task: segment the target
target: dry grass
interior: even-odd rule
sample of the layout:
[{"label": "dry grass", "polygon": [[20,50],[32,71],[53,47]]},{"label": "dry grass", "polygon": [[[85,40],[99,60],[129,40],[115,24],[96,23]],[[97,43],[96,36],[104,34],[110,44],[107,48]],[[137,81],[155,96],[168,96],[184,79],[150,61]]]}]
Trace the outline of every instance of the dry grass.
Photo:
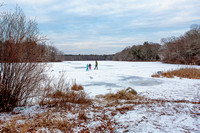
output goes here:
[{"label": "dry grass", "polygon": [[98,96],[96,97],[103,98],[108,101],[121,100],[133,100],[138,99],[139,95],[138,97],[137,92],[129,87],[129,88],[121,90],[116,93],[109,93],[105,95]]},{"label": "dry grass", "polygon": [[72,86],[73,87],[68,87],[70,86],[69,83],[66,82],[66,79],[64,73],[62,73],[58,81],[59,82],[52,83],[50,82],[46,85],[46,89],[44,89],[44,94],[40,97],[42,97],[40,102],[38,103],[41,105],[48,105],[48,107],[65,107],[69,109],[70,109],[72,104],[81,104],[88,105],[92,103],[92,101],[89,97],[85,92],[83,86],[79,85],[78,85],[74,82]]},{"label": "dry grass", "polygon": [[151,75],[151,77],[158,78],[160,77],[160,75],[156,73],[156,74]]},{"label": "dry grass", "polygon": [[76,91],[84,90],[84,89],[82,85],[77,85],[75,82],[71,88],[71,90]]},{"label": "dry grass", "polygon": [[[74,132],[74,129],[80,128],[80,132],[116,132],[115,126],[119,124],[112,118],[119,113],[123,114],[124,113],[134,108],[131,106],[126,106],[114,108],[111,106],[102,103],[98,103],[94,105],[90,104],[92,100],[86,98],[86,94],[82,91],[73,91],[66,88],[66,92],[60,91],[58,90],[48,94],[43,102],[44,105],[49,105],[48,111],[43,112],[45,113],[36,114],[32,116],[25,116],[25,118],[18,117],[14,117],[8,121],[8,124],[3,124],[5,125],[1,127],[0,132],[14,132],[18,133],[35,132],[42,132],[42,128],[47,128],[51,132],[56,132],[57,129],[63,132]],[[115,94],[111,94],[104,97],[109,100],[124,99],[130,100],[135,98],[138,96],[133,94],[133,90],[129,88],[118,92]],[[86,125],[90,122],[95,122],[98,121],[101,123],[89,129]],[[68,107],[72,105],[77,105],[70,108],[67,112],[65,108],[59,108],[61,107]],[[72,114],[77,117],[68,118],[68,113]],[[110,114],[105,113],[110,110]],[[127,128],[121,125],[119,125],[123,128]],[[87,106],[86,108],[85,103]],[[17,122],[22,121],[24,122]]]},{"label": "dry grass", "polygon": [[[90,105],[86,108],[80,104],[76,106],[71,110],[59,109],[54,113],[54,108],[45,108],[43,114],[42,112],[31,116],[27,116],[23,114],[19,114],[13,117],[9,120],[2,121],[2,126],[0,123],[0,132],[4,133],[11,132],[21,133],[32,132],[32,133],[39,132],[79,132],[117,132],[118,129],[124,129],[124,133],[125,131],[129,132],[129,128],[127,125],[123,125],[123,123],[117,122],[115,120],[116,115],[126,114],[128,111],[140,109],[140,107],[143,113],[144,110],[148,113],[156,113],[167,116],[169,115],[171,116],[175,113],[182,113],[182,109],[186,107],[182,103],[191,103],[190,101],[186,101],[182,100],[178,101],[173,101],[154,99],[150,99],[146,98],[140,99],[138,95],[139,101],[138,99],[134,100],[123,101],[113,101],[106,103],[95,103]],[[199,114],[199,110],[198,109],[199,103],[193,103],[193,108],[187,112],[191,113],[192,117],[198,118]],[[146,117],[142,118],[142,119],[138,121],[133,121],[137,127],[142,121],[148,119]],[[153,107],[159,107],[158,111]],[[95,126],[90,126],[92,122]],[[96,122],[100,124],[95,125]],[[110,103],[116,103],[114,105]],[[162,108],[162,110],[159,109]]]},{"label": "dry grass", "polygon": [[84,91],[80,91],[76,92],[75,91],[67,90],[66,92],[62,92],[58,90],[58,91],[53,92],[47,95],[45,99],[41,102],[39,103],[42,105],[47,105],[51,107],[65,107],[69,108],[71,104],[69,103],[80,104],[88,105],[92,103],[92,101],[87,95]]},{"label": "dry grass", "polygon": [[173,78],[175,76],[182,78],[196,79],[200,79],[200,69],[192,68],[180,68],[182,69],[173,70],[165,72],[163,72],[160,74],[154,74],[150,77],[162,77]]},{"label": "dry grass", "polygon": [[74,130],[72,130],[75,126],[76,128],[76,123],[71,122],[70,123],[68,119],[62,118],[56,118],[56,116],[49,112],[45,112],[47,113],[37,114],[31,119],[27,119],[22,123],[16,122],[21,119],[17,119],[13,118],[13,119],[9,121],[9,123],[2,127],[1,128],[0,132],[5,133],[24,133],[31,132],[35,133],[37,131],[41,131],[41,128],[45,128],[48,127],[48,130],[52,131],[50,132],[55,132],[55,129],[58,129],[64,132],[69,132]]},{"label": "dry grass", "polygon": [[[4,124],[0,125],[0,133],[25,133],[29,132],[33,133],[38,132],[46,132],[50,131],[51,132],[57,132],[58,130],[64,132],[77,132],[77,130],[81,132],[100,132],[98,131],[104,132],[115,131],[115,121],[110,119],[109,115],[105,114],[105,110],[107,110],[107,108],[103,108],[102,110],[97,109],[95,113],[91,117],[92,108],[88,107],[90,111],[88,112],[84,110],[81,106],[77,106],[70,111],[62,110],[60,110],[56,112],[53,111],[53,108],[48,108],[48,111],[44,111],[44,113],[42,113],[36,114],[30,117],[31,116],[24,116],[26,117],[22,119],[19,117],[12,117],[12,119],[6,121],[6,124]],[[91,124],[88,122],[95,122],[97,121],[101,122],[95,126],[89,128],[86,126]],[[68,116],[68,114],[73,114],[73,116]],[[88,113],[91,115],[87,116],[87,114]],[[44,131],[47,129],[48,131]]]},{"label": "dry grass", "polygon": [[86,112],[84,111],[80,111],[78,115],[78,118],[81,120],[87,120],[89,118],[86,116]]}]

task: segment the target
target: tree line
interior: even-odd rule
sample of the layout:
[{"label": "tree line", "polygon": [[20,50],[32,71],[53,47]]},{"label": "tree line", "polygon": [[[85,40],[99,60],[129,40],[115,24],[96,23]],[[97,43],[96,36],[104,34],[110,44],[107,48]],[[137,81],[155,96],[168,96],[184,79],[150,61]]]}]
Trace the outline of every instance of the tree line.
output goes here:
[{"label": "tree line", "polygon": [[200,26],[196,25],[194,28],[194,26],[188,31],[183,35],[182,35],[179,37],[173,37],[160,39],[163,44],[159,52],[160,52],[160,58],[161,58],[163,62],[167,63],[186,64],[195,64],[200,65]]},{"label": "tree line", "polygon": [[114,55],[82,55],[78,54],[80,55],[64,55],[64,60],[67,61],[79,61],[94,60],[112,60]]},{"label": "tree line", "polygon": [[193,25],[192,28],[183,35],[176,37],[162,38],[161,41],[162,45],[155,43],[144,42],[143,45],[139,45],[125,48],[125,49],[120,52],[116,53],[113,58],[113,60],[120,61],[157,61],[159,60],[165,63],[180,64],[193,64],[200,65],[200,26],[198,25]]},{"label": "tree line", "polygon": [[135,45],[131,47],[128,47],[123,50],[122,51],[115,54],[113,58],[113,60],[120,61],[155,61],[160,59],[159,56],[158,52],[161,46],[160,44],[156,43],[148,42],[144,42],[143,45],[137,45],[137,46]]}]

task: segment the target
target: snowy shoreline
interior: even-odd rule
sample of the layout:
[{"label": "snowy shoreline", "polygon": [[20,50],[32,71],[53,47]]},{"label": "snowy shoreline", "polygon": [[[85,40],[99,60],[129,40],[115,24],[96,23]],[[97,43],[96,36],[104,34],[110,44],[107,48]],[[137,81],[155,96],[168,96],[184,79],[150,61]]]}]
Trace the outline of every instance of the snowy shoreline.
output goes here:
[{"label": "snowy shoreline", "polygon": [[[94,101],[92,105],[87,106],[83,105],[72,105],[71,109],[59,109],[36,105],[35,106],[19,107],[15,108],[12,112],[6,113],[0,113],[0,131],[7,128],[6,125],[19,124],[26,125],[26,123],[30,123],[37,125],[41,124],[42,119],[53,126],[39,127],[37,130],[35,127],[30,129],[38,131],[35,133],[44,132],[53,132],[64,133],[65,131],[70,132],[82,132],[86,131],[95,132],[99,131],[106,132],[112,132],[112,131],[121,133],[126,132],[134,133],[141,132],[157,132],[161,133],[172,132],[172,133],[187,132],[197,133],[200,132],[200,83],[198,79],[181,79],[176,77],[171,79],[165,78],[153,78],[150,76],[158,71],[174,70],[175,69],[189,67],[194,67],[200,69],[200,66],[175,65],[169,64],[164,64],[160,62],[126,62],[104,61],[99,61],[99,70],[94,70],[94,61],[67,61],[63,62],[49,63],[51,66],[47,74],[52,77],[57,78],[64,73],[66,77],[66,81],[75,82],[82,85],[87,94],[92,98],[100,94],[106,94],[110,92],[114,92],[130,87],[136,90],[140,96],[148,98],[146,102],[140,101],[118,101],[112,102],[100,101]],[[88,118],[85,120],[80,120],[79,115],[83,110]],[[86,71],[86,64],[91,63],[93,69],[90,71]],[[62,125],[60,128],[55,126],[60,121]],[[71,126],[65,130],[65,123]]]}]

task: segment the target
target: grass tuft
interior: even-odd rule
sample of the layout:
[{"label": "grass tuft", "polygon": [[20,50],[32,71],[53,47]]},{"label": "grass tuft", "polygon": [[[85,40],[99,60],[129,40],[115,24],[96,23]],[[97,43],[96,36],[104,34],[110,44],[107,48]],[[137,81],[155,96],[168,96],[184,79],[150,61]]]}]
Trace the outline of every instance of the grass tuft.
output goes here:
[{"label": "grass tuft", "polygon": [[58,90],[59,91],[56,91],[52,93],[47,96],[46,96],[45,100],[44,100],[39,104],[46,105],[56,107],[68,107],[71,105],[68,103],[81,104],[86,104],[84,105],[88,104],[88,105],[92,103],[92,100],[89,98],[88,98],[87,94],[83,91],[81,91],[77,92],[68,90],[67,92],[62,92]]},{"label": "grass tuft", "polygon": [[105,95],[101,95],[101,97],[108,101],[119,100],[134,100],[138,98],[137,92],[133,89],[129,87],[126,89],[121,90],[116,93],[109,93]]},{"label": "grass tuft", "polygon": [[80,111],[78,115],[78,118],[81,120],[87,120],[89,118],[86,116],[86,112],[84,111]]},{"label": "grass tuft", "polygon": [[200,69],[192,68],[180,68],[182,69],[173,70],[165,72],[160,73],[162,74],[157,74],[157,73],[152,75],[151,77],[163,77],[172,78],[176,76],[177,77],[183,78],[194,79],[200,79]]},{"label": "grass tuft", "polygon": [[83,86],[81,85],[77,85],[75,82],[71,88],[71,90],[77,91],[84,90]]},{"label": "grass tuft", "polygon": [[83,104],[88,105],[92,103],[92,99],[90,99],[88,95],[85,92],[83,86],[79,85],[78,85],[74,82],[72,86],[73,87],[69,87],[69,83],[68,85],[65,79],[64,74],[62,74],[59,79],[58,82],[52,83],[48,83],[46,86],[45,92],[42,96],[41,100],[39,104],[42,105],[48,105],[48,107],[65,107],[69,109],[70,109],[72,104]]}]

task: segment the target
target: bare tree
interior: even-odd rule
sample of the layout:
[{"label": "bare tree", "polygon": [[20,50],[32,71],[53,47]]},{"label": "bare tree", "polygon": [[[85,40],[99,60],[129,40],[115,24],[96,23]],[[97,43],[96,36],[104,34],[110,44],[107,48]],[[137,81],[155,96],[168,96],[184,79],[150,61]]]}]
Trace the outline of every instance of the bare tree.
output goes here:
[{"label": "bare tree", "polygon": [[45,75],[44,74],[46,64],[42,63],[37,63],[38,49],[37,44],[42,42],[44,38],[40,37],[39,31],[37,27],[37,23],[33,20],[27,19],[25,15],[21,9],[17,7],[14,13],[9,12],[5,12],[1,14],[0,19],[0,111],[6,111],[10,110],[14,107],[21,105],[25,105],[31,97],[33,93],[39,86]]},{"label": "bare tree", "polygon": [[162,61],[164,62],[171,63],[192,64],[200,64],[200,26],[195,25],[195,26],[193,25],[191,29],[182,36],[178,37],[175,37],[165,38],[161,40],[163,44],[161,50]]}]

